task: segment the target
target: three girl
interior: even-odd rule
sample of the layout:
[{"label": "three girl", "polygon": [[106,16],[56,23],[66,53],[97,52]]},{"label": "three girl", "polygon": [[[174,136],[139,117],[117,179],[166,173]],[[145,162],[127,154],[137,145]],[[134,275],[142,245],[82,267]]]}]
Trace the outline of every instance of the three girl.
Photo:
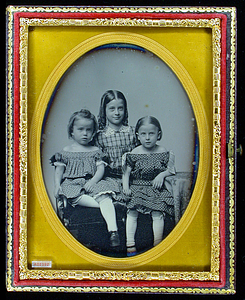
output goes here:
[{"label": "three girl", "polygon": [[[135,240],[138,212],[151,214],[153,221],[154,245],[158,244],[162,239],[165,213],[173,214],[173,198],[164,186],[164,177],[175,174],[173,153],[158,145],[157,141],[161,139],[162,133],[160,123],[154,117],[144,117],[138,121],[135,129],[128,125],[128,113],[126,99],[121,92],[114,90],[109,90],[102,96],[98,120],[99,128],[97,132],[97,123],[94,116],[88,111],[83,109],[79,112],[74,113],[71,117],[68,126],[68,135],[74,142],[70,145],[65,147],[61,152],[57,153],[50,159],[55,168],[55,197],[65,195],[73,206],[79,205],[91,207],[99,207],[106,222],[110,237],[111,246],[116,247],[120,244],[117,228],[115,210],[112,200],[127,204],[128,211],[126,225],[126,233],[127,255],[130,256],[136,254]],[[92,140],[96,146],[91,145]],[[137,142],[141,145],[136,147]],[[124,161],[122,165],[122,156]]]}]

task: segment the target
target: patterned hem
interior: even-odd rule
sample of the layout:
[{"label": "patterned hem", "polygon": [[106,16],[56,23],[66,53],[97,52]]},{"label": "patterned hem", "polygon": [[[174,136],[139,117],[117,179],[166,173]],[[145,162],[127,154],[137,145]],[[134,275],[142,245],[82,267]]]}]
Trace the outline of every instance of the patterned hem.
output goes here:
[{"label": "patterned hem", "polygon": [[135,210],[143,214],[150,214],[154,211],[158,211],[162,213],[166,213],[171,216],[174,216],[174,206],[166,204],[165,202],[161,203],[161,205],[153,205],[145,203],[147,205],[138,204],[140,203],[130,201],[127,205],[127,208],[130,210]]}]

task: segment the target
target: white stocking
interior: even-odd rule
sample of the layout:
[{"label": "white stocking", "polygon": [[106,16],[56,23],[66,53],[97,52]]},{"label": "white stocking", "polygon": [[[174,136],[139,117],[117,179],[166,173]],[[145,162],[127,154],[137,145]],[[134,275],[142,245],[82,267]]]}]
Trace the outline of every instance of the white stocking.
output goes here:
[{"label": "white stocking", "polygon": [[128,214],[127,212],[126,229],[126,245],[127,247],[131,247],[135,246],[135,235],[137,227],[137,223],[138,213],[136,210],[129,210]]},{"label": "white stocking", "polygon": [[162,213],[158,211],[153,211],[152,214],[153,225],[152,223],[153,231],[154,241],[153,245],[155,246],[161,242],[163,237],[164,223],[164,217]]},{"label": "white stocking", "polygon": [[[117,228],[116,215],[115,208],[112,202],[112,199],[107,196],[106,198],[103,198],[102,197],[98,198],[99,205],[101,213],[104,218],[106,222],[108,231],[116,231],[119,229]],[[99,202],[100,198],[102,198],[102,200],[100,201]]]},{"label": "white stocking", "polygon": [[100,207],[98,203],[96,202],[94,198],[88,195],[84,195],[80,196],[80,197],[77,203],[77,205],[78,205],[86,207],[91,207],[98,208]]}]

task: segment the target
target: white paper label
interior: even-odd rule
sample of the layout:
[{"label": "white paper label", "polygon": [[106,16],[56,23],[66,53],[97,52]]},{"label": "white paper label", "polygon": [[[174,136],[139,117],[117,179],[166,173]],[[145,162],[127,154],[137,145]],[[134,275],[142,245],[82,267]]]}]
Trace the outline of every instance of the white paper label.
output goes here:
[{"label": "white paper label", "polygon": [[52,266],[52,261],[32,261],[32,267],[35,268],[51,268]]}]

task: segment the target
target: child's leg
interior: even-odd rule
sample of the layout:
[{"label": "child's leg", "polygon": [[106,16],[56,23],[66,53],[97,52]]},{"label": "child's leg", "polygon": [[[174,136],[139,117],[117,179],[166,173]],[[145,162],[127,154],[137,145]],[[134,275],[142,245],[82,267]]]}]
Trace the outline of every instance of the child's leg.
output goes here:
[{"label": "child's leg", "polygon": [[107,195],[103,195],[99,197],[98,196],[97,200],[99,204],[101,213],[104,218],[106,222],[108,231],[110,234],[110,246],[112,247],[116,247],[120,245],[120,241],[119,237],[118,232],[116,217],[116,213],[115,208],[112,202],[112,199]]},{"label": "child's leg", "polygon": [[137,223],[138,213],[136,210],[129,210],[127,214],[126,225],[126,241],[127,251],[128,253],[133,252],[131,253],[136,252],[135,243],[135,235],[137,227]]},{"label": "child's leg", "polygon": [[157,211],[153,211],[152,213],[152,217],[153,223],[152,225],[153,229],[154,241],[153,245],[155,246],[161,242],[163,237],[164,223],[164,216],[161,212]]},{"label": "child's leg", "polygon": [[87,207],[98,208],[100,207],[98,203],[96,202],[94,198],[88,195],[84,195],[86,194],[83,195],[78,198],[80,199],[78,199],[76,204],[82,206]]},{"label": "child's leg", "polygon": [[107,228],[109,232],[112,231],[116,231],[119,229],[117,228],[116,215],[115,208],[109,195],[102,195],[101,196],[97,198],[102,216],[103,216],[107,224]]}]

